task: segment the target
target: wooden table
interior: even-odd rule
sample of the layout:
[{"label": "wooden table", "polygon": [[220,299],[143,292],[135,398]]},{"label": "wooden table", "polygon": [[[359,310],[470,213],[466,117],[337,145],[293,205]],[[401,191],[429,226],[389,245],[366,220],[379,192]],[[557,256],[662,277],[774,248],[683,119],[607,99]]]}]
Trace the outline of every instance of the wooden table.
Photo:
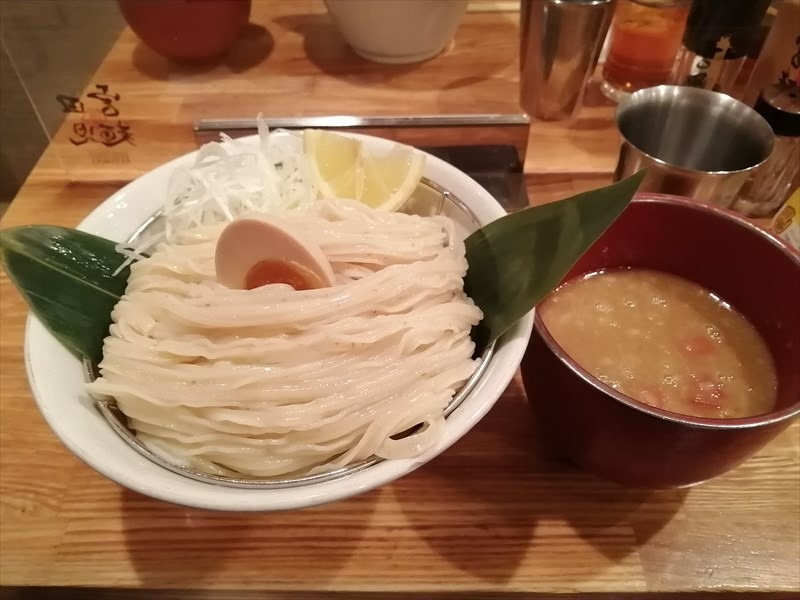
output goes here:
[{"label": "wooden table", "polygon": [[[517,378],[488,416],[459,443],[422,469],[390,485],[347,501],[298,512],[274,514],[222,514],[174,506],[132,493],[103,478],[70,454],[48,429],[30,397],[22,356],[25,306],[3,272],[0,353],[0,575],[4,598],[86,598],[88,592],[70,586],[92,586],[97,597],[120,598],[376,597],[506,597],[525,592],[539,596],[624,597],[685,592],[760,591],[787,596],[800,588],[800,427],[796,424],[738,470],[690,490],[640,491],[608,484],[559,461],[543,445]],[[516,14],[470,12],[449,52],[419,67],[380,67],[356,58],[342,43],[319,3],[298,1],[291,3],[255,2],[251,45],[235,59],[207,70],[174,68],[139,44],[131,31],[125,31],[89,84],[112,84],[139,138],[128,164],[94,166],[94,182],[72,181],[59,165],[58,141],[48,149],[2,221],[2,228],[39,221],[74,226],[126,179],[194,148],[190,122],[202,116],[252,116],[261,110],[279,114],[365,114],[517,111]],[[576,122],[533,125],[526,168],[530,201],[542,203],[609,182],[617,148],[610,106],[594,92]]]}]

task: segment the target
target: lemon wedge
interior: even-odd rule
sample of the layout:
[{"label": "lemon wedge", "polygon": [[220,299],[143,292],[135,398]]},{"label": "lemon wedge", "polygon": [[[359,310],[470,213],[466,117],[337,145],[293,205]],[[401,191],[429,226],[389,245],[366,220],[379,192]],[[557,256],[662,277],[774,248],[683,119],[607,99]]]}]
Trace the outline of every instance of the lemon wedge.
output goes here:
[{"label": "lemon wedge", "polygon": [[405,203],[415,190],[422,176],[426,156],[403,144],[395,144],[388,153],[381,155],[370,153],[362,142],[353,138],[325,131],[309,129],[304,131],[303,143],[315,183],[323,197],[335,197],[355,199],[373,208],[386,211],[396,211]]}]

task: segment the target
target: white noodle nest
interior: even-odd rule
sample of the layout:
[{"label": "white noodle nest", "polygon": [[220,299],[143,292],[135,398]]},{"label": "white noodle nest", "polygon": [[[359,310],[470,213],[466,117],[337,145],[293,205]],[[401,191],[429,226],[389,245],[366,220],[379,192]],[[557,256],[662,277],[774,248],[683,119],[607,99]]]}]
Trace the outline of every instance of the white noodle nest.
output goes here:
[{"label": "white noodle nest", "polygon": [[[375,456],[391,459],[417,457],[441,439],[445,407],[476,368],[470,331],[483,315],[462,290],[467,266],[463,242],[455,237],[453,221],[445,217],[424,217],[374,211],[354,201],[333,200],[313,202],[303,213],[288,211],[272,215],[303,231],[320,245],[335,271],[335,287],[298,292],[285,285],[271,285],[251,290],[232,290],[217,283],[214,268],[215,241],[225,224],[206,225],[173,234],[173,243],[160,243],[151,256],[133,264],[126,294],[112,312],[113,322],[100,367],[101,377],[89,385],[90,393],[114,397],[142,442],[169,461],[211,473],[272,477],[328,471]],[[397,435],[417,426],[412,435]]]}]

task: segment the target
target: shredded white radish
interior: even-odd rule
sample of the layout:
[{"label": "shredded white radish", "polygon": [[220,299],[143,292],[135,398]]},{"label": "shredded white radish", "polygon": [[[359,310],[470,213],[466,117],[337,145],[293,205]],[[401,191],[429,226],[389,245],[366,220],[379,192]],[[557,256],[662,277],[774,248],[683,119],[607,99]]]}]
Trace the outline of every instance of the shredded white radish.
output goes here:
[{"label": "shredded white radish", "polygon": [[198,152],[194,166],[175,170],[169,183],[163,211],[164,231],[136,243],[136,248],[126,244],[117,244],[117,251],[126,257],[118,272],[135,260],[139,260],[154,246],[161,241],[174,242],[178,233],[203,225],[212,225],[231,221],[241,215],[249,213],[266,213],[279,210],[300,209],[317,199],[318,191],[313,182],[307,160],[302,150],[302,136],[279,130],[271,133],[260,115],[257,121],[259,140],[257,144],[241,142],[222,133],[221,138],[225,145],[215,141],[204,145]]},{"label": "shredded white radish", "polygon": [[166,239],[172,242],[174,233],[200,225],[211,225],[232,220],[241,214],[298,208],[317,199],[317,191],[312,181],[307,162],[302,150],[302,137],[284,132],[270,133],[263,121],[259,119],[259,144],[247,144],[222,134],[225,145],[215,142],[203,146],[198,153],[194,167],[176,170],[171,180],[164,209],[166,221]]}]

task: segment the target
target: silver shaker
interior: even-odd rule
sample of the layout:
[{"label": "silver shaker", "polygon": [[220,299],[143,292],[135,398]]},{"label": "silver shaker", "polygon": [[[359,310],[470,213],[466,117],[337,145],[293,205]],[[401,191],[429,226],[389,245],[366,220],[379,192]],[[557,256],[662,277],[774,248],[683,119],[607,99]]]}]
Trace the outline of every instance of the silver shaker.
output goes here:
[{"label": "silver shaker", "polygon": [[520,104],[530,117],[542,120],[562,120],[572,118],[580,109],[586,85],[596,66],[598,57],[609,27],[613,10],[612,0],[523,0],[520,15],[521,20],[520,27]]}]

